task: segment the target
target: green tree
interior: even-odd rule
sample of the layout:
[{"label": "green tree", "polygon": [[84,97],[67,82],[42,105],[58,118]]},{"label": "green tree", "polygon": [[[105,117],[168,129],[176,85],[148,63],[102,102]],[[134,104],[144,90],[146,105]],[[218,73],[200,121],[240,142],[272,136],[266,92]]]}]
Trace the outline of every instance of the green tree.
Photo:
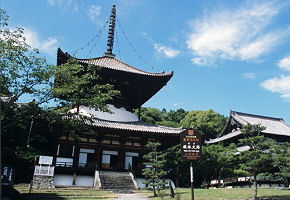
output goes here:
[{"label": "green tree", "polygon": [[176,111],[172,110],[171,110],[167,113],[169,120],[178,124],[179,124],[180,127],[180,122],[188,113],[188,111],[186,111],[183,109],[177,109]]},{"label": "green tree", "polygon": [[236,156],[233,154],[237,151],[236,146],[233,142],[229,146],[225,147],[221,144],[211,145],[204,145],[202,149],[203,153],[203,158],[201,162],[199,167],[202,172],[203,176],[203,181],[204,183],[208,182],[212,179],[218,179],[219,186],[220,188],[220,180],[223,178],[229,177],[233,175],[236,163]]},{"label": "green tree", "polygon": [[182,119],[180,123],[183,127],[187,128],[191,128],[193,127],[201,133],[203,141],[208,140],[211,138],[216,138],[217,136],[222,130],[227,120],[224,116],[217,113],[211,109],[207,111],[191,111]]},{"label": "green tree", "polygon": [[284,182],[286,186],[289,186],[290,180],[290,143],[283,143],[283,144],[275,142],[271,147],[271,151],[273,160],[273,166],[277,169],[274,174],[276,176],[280,177]]},{"label": "green tree", "polygon": [[[53,67],[47,63],[45,58],[40,56],[39,51],[28,45],[23,33],[24,29],[19,27],[13,28],[8,28],[8,16],[5,11],[0,9],[0,69],[1,73],[0,78],[1,116],[1,149],[2,163],[12,165],[16,167],[17,175],[17,181],[28,181],[29,175],[29,168],[33,163],[34,157],[38,154],[47,155],[51,147],[54,135],[49,132],[46,121],[46,113],[39,105],[45,102],[50,98],[49,89],[52,83]],[[28,104],[16,103],[20,98],[27,95],[36,99]],[[29,131],[31,133],[29,140],[28,139]],[[5,100],[3,97],[7,97]]]},{"label": "green tree", "polygon": [[73,108],[73,107],[77,108],[77,113],[78,113],[80,106],[86,106],[92,108],[96,110],[109,111],[106,105],[109,100],[112,100],[113,97],[119,94],[119,91],[115,90],[113,85],[107,84],[99,84],[100,78],[98,71],[101,69],[98,67],[93,65],[89,65],[83,66],[79,64],[73,59],[69,59],[67,62],[59,66],[55,66],[55,83],[52,89],[52,94],[58,101],[61,105],[62,108],[68,110]]},{"label": "green tree", "polygon": [[[143,107],[141,109],[141,114],[140,119],[145,122],[152,124],[157,124],[157,123],[162,121],[164,118],[164,114],[166,113],[161,112],[159,109],[155,108],[147,107],[149,108]],[[137,111],[134,112],[137,113]]]},{"label": "green tree", "polygon": [[175,183],[176,187],[179,187],[180,185],[179,181],[180,182],[179,178],[181,163],[183,162],[181,158],[181,148],[179,143],[178,145],[171,147],[165,150],[165,155],[166,155],[165,159],[166,161],[164,166],[165,171],[169,172],[168,173],[168,176],[173,180],[175,180]]},{"label": "green tree", "polygon": [[271,145],[273,145],[273,140],[264,137],[261,133],[266,128],[260,125],[254,125],[248,124],[243,126],[241,130],[245,138],[238,140],[243,144],[250,147],[250,150],[241,152],[240,154],[240,158],[242,162],[241,167],[237,172],[245,174],[252,175],[253,179],[253,184],[254,188],[253,189],[252,200],[255,200],[257,197],[257,175],[269,171],[272,167],[272,161],[273,161],[270,150]]},{"label": "green tree", "polygon": [[[111,100],[115,96],[119,94],[119,91],[115,90],[113,85],[107,84],[100,84],[101,78],[98,73],[101,68],[97,66],[89,64],[87,65],[80,65],[75,59],[71,58],[64,64],[54,67],[55,79],[54,85],[51,90],[51,93],[58,103],[58,107],[54,109],[55,113],[53,123],[62,123],[63,132],[79,140],[79,134],[85,132],[90,132],[93,134],[97,134],[92,129],[90,125],[94,121],[93,116],[85,116],[80,114],[80,106],[85,106],[95,110],[99,110],[107,112],[111,112],[107,106],[108,101]],[[76,109],[71,112],[71,111],[74,107]]]},{"label": "green tree", "polygon": [[49,88],[51,84],[51,77],[53,73],[53,67],[47,63],[45,58],[39,56],[39,51],[30,47],[27,43],[23,33],[24,29],[19,27],[14,29],[8,28],[8,17],[5,11],[1,9],[0,12],[0,27],[1,25],[0,34],[0,68],[1,74],[0,78],[1,88],[1,92],[0,96],[6,96],[11,97],[9,100],[16,102],[21,96],[26,95],[31,95],[36,97],[36,102],[41,103],[46,102],[48,97],[49,92]]},{"label": "green tree", "polygon": [[[180,123],[181,119],[183,119],[188,112],[182,109],[178,109],[177,111],[171,110],[168,112],[165,111],[167,110],[163,108],[161,112],[158,108],[153,108],[147,107],[149,108],[143,107],[141,109],[141,117],[140,115],[141,120],[148,123],[153,124],[170,127],[181,127]],[[135,114],[138,114],[138,110],[135,110]]]},{"label": "green tree", "polygon": [[[33,162],[36,155],[51,155],[56,135],[49,127],[48,119],[47,119],[50,114],[33,102],[26,104],[19,105],[10,101],[8,102],[1,102],[1,152],[2,164],[15,166],[17,175],[16,178],[16,182],[27,182],[30,180],[32,172],[30,167],[33,166]],[[55,130],[58,126],[53,126]]]},{"label": "green tree", "polygon": [[161,180],[167,173],[168,172],[164,171],[165,157],[166,155],[158,151],[158,148],[161,144],[158,142],[149,142],[146,146],[149,152],[145,155],[143,157],[146,161],[145,160],[144,165],[146,165],[146,169],[142,169],[142,173],[145,177],[146,179],[143,183],[153,188],[153,193],[155,198],[157,196],[156,192],[156,188],[159,192],[160,189],[164,187],[165,183]]}]

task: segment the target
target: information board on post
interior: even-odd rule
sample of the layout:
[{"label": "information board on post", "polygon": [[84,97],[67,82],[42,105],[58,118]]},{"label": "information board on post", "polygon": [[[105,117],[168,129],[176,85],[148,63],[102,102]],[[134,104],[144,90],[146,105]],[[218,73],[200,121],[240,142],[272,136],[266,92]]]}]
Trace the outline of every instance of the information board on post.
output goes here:
[{"label": "information board on post", "polygon": [[181,156],[183,160],[189,160],[187,161],[197,160],[201,160],[202,156],[202,143],[201,136],[199,132],[193,129],[187,129],[180,134],[181,150]]},{"label": "information board on post", "polygon": [[190,176],[191,188],[192,200],[194,200],[194,186],[193,161],[196,160],[201,160],[202,156],[202,140],[201,136],[199,132],[191,128],[184,131],[180,134],[181,152],[181,158],[184,160],[191,161],[190,164]]}]

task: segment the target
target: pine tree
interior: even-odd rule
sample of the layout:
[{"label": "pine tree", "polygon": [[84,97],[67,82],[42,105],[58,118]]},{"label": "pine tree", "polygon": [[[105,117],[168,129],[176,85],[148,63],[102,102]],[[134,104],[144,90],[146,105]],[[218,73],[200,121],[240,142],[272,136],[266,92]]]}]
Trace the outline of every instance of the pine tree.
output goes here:
[{"label": "pine tree", "polygon": [[165,183],[161,180],[167,173],[168,172],[164,171],[165,158],[166,154],[162,154],[162,153],[157,151],[157,149],[161,144],[158,142],[147,142],[149,143],[145,146],[148,148],[149,153],[143,156],[143,158],[147,161],[144,163],[146,166],[146,168],[142,170],[143,172],[142,174],[144,175],[146,179],[143,183],[153,188],[154,197],[158,196],[157,195],[156,192],[156,188],[159,192],[160,189],[164,187]]},{"label": "pine tree", "polygon": [[254,188],[252,196],[252,200],[255,200],[257,197],[257,175],[269,171],[272,167],[272,158],[271,153],[269,150],[273,144],[273,140],[264,137],[261,133],[266,128],[260,125],[256,125],[246,124],[241,130],[244,136],[244,139],[240,139],[240,142],[250,147],[250,150],[241,152],[240,156],[243,163],[241,166],[241,170],[248,174],[251,174],[253,178],[253,184]]}]

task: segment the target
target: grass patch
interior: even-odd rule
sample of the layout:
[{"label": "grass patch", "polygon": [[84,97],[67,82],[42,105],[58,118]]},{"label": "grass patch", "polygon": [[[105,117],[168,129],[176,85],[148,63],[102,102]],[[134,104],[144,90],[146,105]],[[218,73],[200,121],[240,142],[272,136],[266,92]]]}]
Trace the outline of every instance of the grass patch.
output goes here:
[{"label": "grass patch", "polygon": [[21,196],[20,197],[21,200],[45,200],[71,200],[69,199],[78,200],[82,200],[86,199],[88,200],[92,199],[96,200],[101,199],[112,200],[114,199],[118,196],[110,191],[104,190],[97,190],[93,188],[89,187],[74,187],[62,188],[48,189],[44,189],[38,190],[32,189],[31,193],[29,193],[29,186],[27,185],[15,185],[14,188],[19,191]]},{"label": "grass patch", "polygon": [[[250,199],[252,195],[252,189],[250,188],[238,188],[226,189],[222,188],[220,189],[195,189],[194,192],[195,200],[223,200],[228,199],[226,200]],[[290,198],[290,190],[263,189],[261,188],[262,189],[258,189],[258,199],[264,200],[268,199],[275,200],[289,200]],[[181,188],[175,190],[175,198],[173,199],[179,200],[191,200],[191,192],[190,188],[186,188],[186,189]],[[160,191],[159,196],[160,197],[153,197],[153,195],[152,191],[144,190],[140,191],[145,195],[149,196],[150,200],[168,200],[173,198],[169,198],[169,190]]]}]

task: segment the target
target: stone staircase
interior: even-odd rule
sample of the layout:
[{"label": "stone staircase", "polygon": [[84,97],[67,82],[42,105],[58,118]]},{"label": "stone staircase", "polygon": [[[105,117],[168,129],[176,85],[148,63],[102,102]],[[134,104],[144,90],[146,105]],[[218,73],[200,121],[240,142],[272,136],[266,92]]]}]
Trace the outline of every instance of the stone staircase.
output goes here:
[{"label": "stone staircase", "polygon": [[101,189],[107,189],[112,190],[116,192],[123,193],[129,193],[133,192],[136,188],[133,181],[131,176],[130,176],[129,172],[122,172],[104,171],[99,171],[101,184]]}]

